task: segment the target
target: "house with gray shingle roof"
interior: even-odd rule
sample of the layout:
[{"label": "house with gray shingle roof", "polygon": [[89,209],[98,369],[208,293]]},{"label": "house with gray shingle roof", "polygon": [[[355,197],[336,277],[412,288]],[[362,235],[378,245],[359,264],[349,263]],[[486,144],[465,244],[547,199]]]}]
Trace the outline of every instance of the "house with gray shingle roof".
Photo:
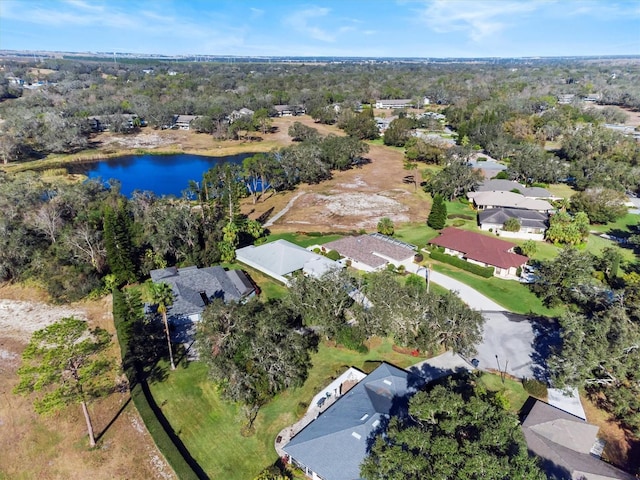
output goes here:
[{"label": "house with gray shingle roof", "polygon": [[560,480],[572,480],[576,479],[593,480],[633,480],[635,477],[601,460],[599,454],[602,446],[597,439],[599,427],[590,424],[582,419],[544,402],[530,398],[528,405],[530,406],[522,423],[522,428],[529,451],[541,459],[541,465],[548,477]]},{"label": "house with gray shingle roof", "polygon": [[391,264],[397,267],[402,265],[409,271],[415,271],[414,259],[416,247],[381,234],[374,233],[372,234],[346,237],[323,245],[326,250],[334,250],[351,262],[353,268],[369,272],[380,270]]},{"label": "house with gray shingle roof", "polygon": [[518,182],[502,179],[493,179],[491,180],[486,180],[480,184],[475,189],[475,191],[482,192],[495,191],[493,192],[505,191],[509,191],[513,192],[515,190],[525,197],[535,199],[541,199],[548,200],[556,198],[545,188],[537,187],[526,187]]},{"label": "house with gray shingle roof", "polygon": [[253,294],[254,289],[250,281],[242,271],[227,271],[219,266],[200,268],[196,266],[178,268],[174,267],[152,270],[150,274],[153,283],[167,283],[172,287],[174,298],[173,304],[167,309],[168,317],[172,322],[177,323],[188,321],[193,322],[198,321],[203,310],[213,299],[221,299],[225,301],[238,301]]},{"label": "house with gray shingle roof", "polygon": [[332,480],[353,480],[360,479],[360,465],[367,455],[370,443],[375,436],[380,433],[391,416],[406,416],[408,409],[408,400],[425,382],[417,375],[383,362],[382,364],[353,387],[291,439],[283,448],[290,462],[302,469],[308,477],[315,479]]},{"label": "house with gray shingle roof", "polygon": [[[492,209],[483,210],[478,213],[478,222],[482,231],[491,231],[497,235],[510,238],[530,239],[539,241],[544,240],[544,235],[549,225],[549,214],[531,210],[508,208],[496,208]],[[511,218],[516,218],[522,226],[518,232],[511,232],[503,230],[504,223]]]}]

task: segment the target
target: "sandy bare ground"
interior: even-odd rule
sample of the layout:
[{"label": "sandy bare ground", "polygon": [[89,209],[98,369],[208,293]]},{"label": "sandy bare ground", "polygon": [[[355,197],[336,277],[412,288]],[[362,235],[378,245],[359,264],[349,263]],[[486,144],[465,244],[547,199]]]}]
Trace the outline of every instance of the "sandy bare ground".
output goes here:
[{"label": "sandy bare ground", "polygon": [[291,198],[297,197],[285,214],[278,218],[270,228],[273,231],[374,231],[381,217],[390,217],[396,225],[401,223],[425,221],[430,208],[430,202],[427,195],[412,184],[404,184],[402,178],[411,173],[419,180],[420,175],[417,171],[409,172],[403,169],[403,156],[400,151],[382,146],[372,145],[367,157],[370,162],[360,167],[342,172],[335,172],[332,179],[316,185],[301,185],[295,192],[285,192],[270,196],[254,205],[249,202],[244,203],[245,211],[253,218],[265,217],[269,219],[283,210]]},{"label": "sandy bare ground", "polygon": [[[14,395],[13,390],[18,381],[17,370],[21,363],[21,354],[33,332],[64,317],[73,316],[85,319],[93,326],[99,326],[113,332],[110,299],[64,306],[56,306],[44,303],[42,294],[32,289],[4,285],[0,291],[0,390],[0,478],[43,479],[85,479],[89,477],[96,479],[175,479],[173,472],[157,449],[133,405],[129,401],[129,393],[115,393],[91,405],[90,409],[99,443],[97,449],[89,450],[84,422],[80,408],[74,405],[50,416],[39,416],[33,409],[33,398]],[[110,352],[114,359],[118,359],[119,352],[115,342]]]}]

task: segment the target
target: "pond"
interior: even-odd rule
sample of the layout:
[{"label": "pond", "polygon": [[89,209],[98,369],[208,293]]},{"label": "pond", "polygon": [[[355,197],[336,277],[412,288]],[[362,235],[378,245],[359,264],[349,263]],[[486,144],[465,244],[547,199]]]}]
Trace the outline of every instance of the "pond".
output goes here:
[{"label": "pond", "polygon": [[187,189],[190,180],[201,181],[203,173],[218,164],[229,162],[240,165],[245,158],[255,155],[254,153],[244,153],[242,154],[219,157],[214,157],[184,154],[160,155],[133,155],[98,161],[74,164],[68,166],[69,172],[75,174],[84,174],[91,178],[100,178],[106,181],[117,178],[121,183],[121,193],[130,197],[134,190],[144,190],[154,192],[157,196],[170,195],[178,197],[182,196],[182,191]]}]

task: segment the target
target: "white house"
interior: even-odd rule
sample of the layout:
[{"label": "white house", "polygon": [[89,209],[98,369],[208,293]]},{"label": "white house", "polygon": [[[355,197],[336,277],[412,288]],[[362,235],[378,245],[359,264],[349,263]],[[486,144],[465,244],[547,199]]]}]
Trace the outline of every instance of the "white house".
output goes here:
[{"label": "white house", "polygon": [[281,239],[258,246],[251,245],[236,250],[236,259],[241,262],[287,285],[289,284],[291,274],[298,271],[316,278],[333,269],[343,268],[341,264],[321,255],[317,254],[285,240]]}]

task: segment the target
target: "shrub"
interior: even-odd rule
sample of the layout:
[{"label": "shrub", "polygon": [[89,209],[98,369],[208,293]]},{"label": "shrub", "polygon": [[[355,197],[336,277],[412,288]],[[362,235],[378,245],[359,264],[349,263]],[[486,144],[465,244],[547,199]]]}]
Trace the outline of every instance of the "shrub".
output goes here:
[{"label": "shrub", "polygon": [[454,227],[460,227],[464,225],[465,225],[466,222],[464,220],[460,219],[457,219],[453,221],[452,224]]},{"label": "shrub", "polygon": [[384,217],[380,219],[377,225],[377,232],[381,234],[390,236],[394,234],[394,224],[392,220],[388,217]]},{"label": "shrub", "polygon": [[324,255],[328,258],[332,260],[336,261],[340,259],[340,255],[338,252],[334,250],[330,250]]},{"label": "shrub", "polygon": [[308,403],[303,401],[299,401],[296,406],[295,413],[296,417],[300,418],[301,417],[307,412],[308,407]]},{"label": "shrub", "polygon": [[507,173],[505,172],[507,171],[501,171],[493,178],[497,179],[501,179],[508,180],[509,178]]},{"label": "shrub", "polygon": [[540,380],[524,378],[522,382],[523,387],[526,392],[535,397],[539,398],[543,398],[547,396],[547,387],[543,382],[539,381]]},{"label": "shrub", "polygon": [[447,215],[448,220],[449,219],[456,219],[471,220],[475,220],[475,217],[471,215],[463,214],[451,214]]},{"label": "shrub", "polygon": [[536,255],[535,254],[537,250],[537,245],[535,241],[531,240],[526,240],[520,247],[520,251],[521,251],[523,255],[530,257],[534,255]]},{"label": "shrub", "polygon": [[485,267],[475,264],[470,263],[464,260],[454,256],[435,251],[431,252],[431,258],[454,266],[485,278],[491,278],[494,273],[494,267]]},{"label": "shrub", "polygon": [[364,344],[365,337],[362,331],[356,327],[344,326],[338,330],[336,337],[336,342],[348,349],[361,353],[368,353],[368,348]]},{"label": "shrub", "polygon": [[504,222],[503,229],[508,232],[519,232],[521,228],[521,226],[520,221],[516,218],[509,218]]}]

